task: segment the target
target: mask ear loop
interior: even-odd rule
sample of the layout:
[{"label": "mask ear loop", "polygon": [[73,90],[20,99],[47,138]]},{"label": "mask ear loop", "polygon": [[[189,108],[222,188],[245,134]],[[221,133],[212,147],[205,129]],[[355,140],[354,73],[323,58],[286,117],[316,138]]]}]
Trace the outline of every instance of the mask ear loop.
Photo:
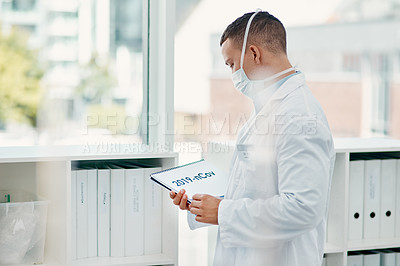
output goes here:
[{"label": "mask ear loop", "polygon": [[253,15],[250,18],[247,24],[244,37],[242,49],[241,54],[240,64],[240,68],[243,69],[243,63],[247,42],[250,26],[252,21],[257,14],[262,11],[260,8],[257,8],[257,9]]}]

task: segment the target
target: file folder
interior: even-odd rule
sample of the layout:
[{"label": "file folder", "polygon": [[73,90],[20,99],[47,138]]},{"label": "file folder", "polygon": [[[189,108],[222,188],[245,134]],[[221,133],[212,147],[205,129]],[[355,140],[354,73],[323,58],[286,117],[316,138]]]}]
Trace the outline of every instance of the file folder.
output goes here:
[{"label": "file folder", "polygon": [[125,242],[125,256],[139,256],[144,254],[144,181],[145,177],[143,168],[139,168],[135,169],[126,169],[125,172]]},{"label": "file folder", "polygon": [[88,254],[88,199],[87,192],[88,194],[87,183],[88,181],[87,170],[78,170],[77,173],[77,233],[77,240],[76,244],[77,252],[77,258],[79,259],[83,258],[87,258]]},{"label": "file folder", "polygon": [[400,265],[400,252],[396,252],[395,255],[395,260],[396,266]]},{"label": "file folder", "polygon": [[347,265],[350,266],[363,266],[363,255],[361,254],[357,255],[349,255],[347,258]]},{"label": "file folder", "polygon": [[364,198],[364,220],[363,237],[367,239],[375,238],[379,238],[380,222],[380,183],[380,160],[366,160],[365,163]]},{"label": "file folder", "polygon": [[400,265],[400,248],[392,248],[388,250],[393,253],[394,253],[395,259],[395,265],[397,265],[395,266]]},{"label": "file folder", "polygon": [[380,238],[393,238],[395,235],[395,220],[396,186],[396,160],[391,159],[389,160],[381,160],[381,203],[380,226]]},{"label": "file folder", "polygon": [[161,209],[161,187],[155,183],[150,180],[150,174],[162,170],[159,168],[145,168],[145,233],[145,242],[144,251],[145,255],[156,254],[161,253],[161,236],[162,232]]},{"label": "file folder", "polygon": [[92,169],[87,171],[88,179],[88,257],[97,257],[97,248],[98,250],[97,244],[98,240],[97,239],[97,169]]},{"label": "file folder", "polygon": [[384,251],[380,252],[380,266],[396,266],[396,254],[390,251]]},{"label": "file folder", "polygon": [[72,244],[71,251],[72,260],[78,259],[77,258],[77,249],[76,245],[77,241],[77,230],[76,232],[77,224],[77,190],[76,192],[77,186],[77,175],[76,170],[72,170],[71,173],[71,240]]},{"label": "file folder", "polygon": [[363,159],[358,161],[351,161],[350,164],[349,189],[349,231],[348,236],[349,240],[358,240],[362,239],[363,235],[363,222],[364,214],[363,210],[364,206],[364,163]]},{"label": "file folder", "polygon": [[327,266],[327,262],[326,257],[323,257],[322,266]]},{"label": "file folder", "polygon": [[[396,200],[395,223],[395,233],[396,237],[400,237],[400,159],[397,160],[396,173]],[[399,266],[400,264],[400,263],[398,264]]]},{"label": "file folder", "polygon": [[367,266],[380,266],[380,254],[377,252],[375,252],[371,251],[364,255],[364,260],[363,258],[364,264],[362,265]]},{"label": "file folder", "polygon": [[125,245],[124,247],[125,239],[125,176],[125,169],[111,169],[111,233],[111,256],[116,257],[123,257],[125,254]]},{"label": "file folder", "polygon": [[100,170],[99,168],[98,173],[98,256],[101,257],[110,256],[110,170]]}]

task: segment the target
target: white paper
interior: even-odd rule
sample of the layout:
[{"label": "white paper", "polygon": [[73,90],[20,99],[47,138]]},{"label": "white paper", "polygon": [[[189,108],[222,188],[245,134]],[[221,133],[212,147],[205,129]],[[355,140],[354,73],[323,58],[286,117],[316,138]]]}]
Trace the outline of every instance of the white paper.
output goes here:
[{"label": "white paper", "polygon": [[137,169],[126,169],[125,172],[125,256],[140,256],[144,254],[144,177],[144,168],[139,168]]},{"label": "white paper", "polygon": [[366,160],[365,163],[364,200],[364,225],[363,234],[364,238],[379,238],[380,220],[380,189],[380,160]]},{"label": "white paper", "polygon": [[224,172],[205,160],[201,160],[193,163],[168,170],[158,173],[152,174],[151,177],[161,183],[169,189],[175,192],[185,189],[187,195],[190,202],[194,194],[207,194],[219,197],[223,197],[226,191],[227,181],[227,177]]},{"label": "white paper", "polygon": [[125,169],[112,169],[111,172],[111,256],[116,257],[123,257],[125,253],[125,245],[124,247],[125,239],[125,201],[125,190],[124,186],[125,180]]},{"label": "white paper", "polygon": [[396,160],[381,160],[381,203],[380,226],[380,238],[393,238],[395,235],[395,220],[396,184]]},{"label": "white paper", "polygon": [[106,257],[110,256],[110,170],[98,170],[98,257]]},{"label": "white paper", "polygon": [[97,169],[87,170],[88,180],[88,257],[97,257],[97,248],[98,250],[97,244],[98,240],[97,239],[97,199]]},{"label": "white paper", "polygon": [[145,232],[144,251],[145,255],[156,254],[160,254],[162,250],[162,242],[161,244],[162,236],[162,227],[161,202],[162,204],[161,195],[161,187],[154,182],[149,179],[150,173],[156,172],[162,170],[159,168],[146,168],[145,171],[145,226]]},{"label": "white paper", "polygon": [[358,161],[350,161],[350,177],[349,194],[349,240],[358,240],[362,239],[363,233],[363,221],[364,195],[364,160]]},{"label": "white paper", "polygon": [[88,201],[87,203],[88,198],[87,193],[88,193],[87,186],[87,170],[78,170],[77,173],[77,244],[76,242],[77,248],[77,258],[79,259],[83,258],[87,258],[88,254]]}]

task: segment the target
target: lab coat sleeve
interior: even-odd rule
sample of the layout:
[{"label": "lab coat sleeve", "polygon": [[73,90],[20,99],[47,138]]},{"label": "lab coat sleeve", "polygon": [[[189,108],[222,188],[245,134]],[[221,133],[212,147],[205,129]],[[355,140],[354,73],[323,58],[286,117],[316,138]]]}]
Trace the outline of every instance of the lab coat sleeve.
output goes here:
[{"label": "lab coat sleeve", "polygon": [[211,224],[204,223],[198,222],[195,219],[196,215],[192,214],[191,212],[187,211],[187,221],[190,229],[193,230],[204,227],[210,226]]},{"label": "lab coat sleeve", "polygon": [[317,122],[316,132],[309,134],[303,133],[297,134],[292,130],[306,126],[307,122],[299,120],[291,122],[283,134],[277,136],[275,149],[277,168],[279,194],[267,199],[254,199],[246,198],[231,200],[223,199],[219,206],[218,218],[220,229],[220,236],[222,243],[225,247],[240,247],[265,248],[279,246],[315,228],[322,220],[326,213],[330,180],[330,169],[331,161],[334,155],[331,135],[329,130],[324,124]]}]

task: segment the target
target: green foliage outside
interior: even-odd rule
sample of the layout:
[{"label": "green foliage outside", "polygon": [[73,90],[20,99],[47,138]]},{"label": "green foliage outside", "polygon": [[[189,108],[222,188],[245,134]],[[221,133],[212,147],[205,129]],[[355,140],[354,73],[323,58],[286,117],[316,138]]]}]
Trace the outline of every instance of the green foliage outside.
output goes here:
[{"label": "green foliage outside", "polygon": [[111,91],[118,83],[111,73],[109,60],[102,58],[95,54],[93,54],[88,64],[81,68],[81,80],[80,84],[77,88],[76,92],[79,97],[85,101],[86,109],[87,121],[89,128],[102,128],[107,130],[113,135],[122,133],[124,129],[125,108],[123,105],[113,104],[103,104],[101,100],[109,100]]},{"label": "green foliage outside", "polygon": [[82,67],[81,72],[81,80],[80,84],[77,89],[77,93],[86,103],[95,104],[100,104],[102,97],[108,96],[111,90],[117,83],[115,79],[112,75],[110,69],[108,60],[102,60],[98,55],[94,54],[86,66]]},{"label": "green foliage outside", "polygon": [[27,48],[28,35],[17,29],[13,29],[9,34],[0,33],[0,122],[3,123],[9,120],[30,124],[32,126],[36,126],[38,108],[42,94],[40,85],[40,81],[43,75],[43,71],[38,67],[38,57],[36,52]]}]

